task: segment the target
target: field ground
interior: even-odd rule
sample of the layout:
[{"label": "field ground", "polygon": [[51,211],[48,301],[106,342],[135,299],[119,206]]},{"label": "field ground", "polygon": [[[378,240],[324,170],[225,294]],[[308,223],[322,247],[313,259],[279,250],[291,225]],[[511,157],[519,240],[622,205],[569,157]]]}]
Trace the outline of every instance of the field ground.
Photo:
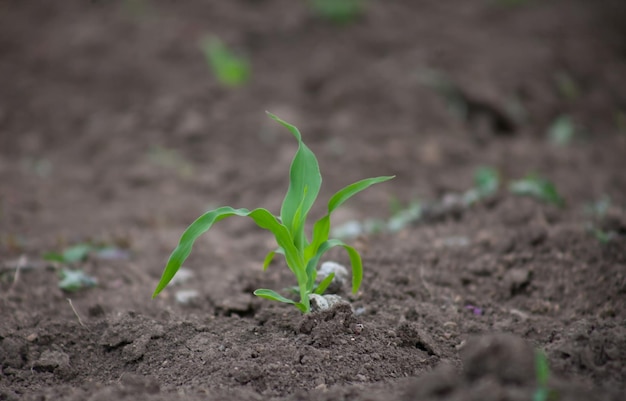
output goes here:
[{"label": "field ground", "polygon": [[[549,386],[560,400],[620,400],[626,389],[626,9],[624,1],[370,0],[362,18],[341,26],[313,14],[304,1],[283,0],[191,1],[82,1],[44,2],[7,0],[0,7],[0,400],[518,400],[531,400],[538,390],[534,349],[543,349],[550,365]],[[253,297],[254,288],[282,289],[294,284],[283,262],[276,262],[264,273],[260,264],[274,240],[245,219],[225,220],[200,239],[185,266],[193,276],[150,299],[168,256],[185,227],[207,209],[221,205],[278,210],[287,186],[289,164],[297,146],[291,135],[265,116],[266,109],[297,125],[320,161],[324,183],[313,217],[324,214],[325,200],[342,186],[365,177],[396,174],[395,180],[368,189],[336,212],[334,225],[404,217],[409,204],[421,202],[401,229],[365,232],[351,241],[364,255],[364,284],[357,295],[344,294],[352,306],[304,316],[294,308]],[[235,89],[222,87],[213,77],[198,46],[200,37],[213,33],[251,60],[252,78],[248,85]],[[561,205],[511,193],[508,186],[531,172],[552,181],[565,203]],[[470,204],[461,196],[474,187],[473,174],[483,165],[499,171],[498,189]],[[63,268],[80,269],[98,281],[96,286],[71,293],[59,289],[59,275]],[[92,244],[88,257],[70,264],[46,261],[44,255],[78,244]],[[329,258],[347,264],[344,253],[329,253]],[[176,299],[193,289],[197,295],[183,303]]]}]

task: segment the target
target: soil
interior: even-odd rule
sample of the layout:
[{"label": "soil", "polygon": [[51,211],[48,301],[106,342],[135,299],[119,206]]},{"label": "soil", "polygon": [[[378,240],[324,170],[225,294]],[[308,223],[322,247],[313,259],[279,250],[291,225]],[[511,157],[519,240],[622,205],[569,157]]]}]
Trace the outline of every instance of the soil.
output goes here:
[{"label": "soil", "polygon": [[[544,350],[550,366],[549,386],[560,400],[620,400],[626,390],[626,28],[626,3],[620,0],[482,1],[368,1],[364,14],[351,24],[336,24],[313,14],[305,3],[288,0],[186,1],[81,1],[45,2],[4,0],[0,10],[0,400],[530,400],[540,386],[535,371],[535,348]],[[185,227],[206,209],[223,205],[279,211],[296,142],[265,115],[266,109],[297,125],[320,161],[324,183],[313,219],[324,213],[324,200],[344,185],[365,177],[396,174],[395,180],[368,189],[338,210],[332,224],[390,218],[389,205],[417,200],[440,207],[397,232],[367,233],[350,241],[363,253],[364,275],[362,290],[331,310],[304,315],[292,307],[253,297],[254,288],[286,288],[294,283],[283,261],[262,272],[262,258],[274,245],[272,237],[244,219],[226,219],[200,239],[185,265],[194,276],[150,299],[169,255]],[[252,80],[240,88],[224,88],[215,80],[198,47],[199,38],[214,33],[252,62]],[[60,290],[58,274],[64,265],[43,260],[44,254],[82,243],[115,247],[116,253],[97,254],[70,265],[96,278],[99,285],[72,293]],[[553,182],[566,203],[563,207],[510,193],[507,184],[533,171]],[[498,192],[467,207],[455,197],[473,186],[473,171],[481,165],[498,169],[503,180]],[[577,128],[575,139],[558,147],[546,135],[557,116],[569,115]],[[422,79],[426,70],[444,72],[457,87],[456,98],[446,100]],[[200,295],[183,304],[175,300],[181,290],[195,290]],[[610,198],[609,206],[590,214],[588,205]],[[328,253],[329,259],[348,264],[346,254]]]}]

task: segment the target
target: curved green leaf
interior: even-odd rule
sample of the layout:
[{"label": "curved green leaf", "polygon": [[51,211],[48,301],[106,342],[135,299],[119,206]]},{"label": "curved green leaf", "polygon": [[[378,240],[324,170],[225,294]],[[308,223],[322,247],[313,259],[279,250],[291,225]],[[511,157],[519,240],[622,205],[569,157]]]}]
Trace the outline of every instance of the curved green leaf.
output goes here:
[{"label": "curved green leaf", "polygon": [[[355,293],[359,290],[362,280],[363,274],[361,257],[357,251],[352,247],[337,239],[331,239],[322,243],[319,247],[317,252],[309,261],[307,265],[307,271],[309,271],[316,268],[322,255],[332,248],[339,246],[343,247],[347,252],[350,259],[352,270],[352,292]],[[310,292],[314,284],[309,281],[307,284]]]},{"label": "curved green leaf", "polygon": [[331,273],[325,278],[320,282],[314,291],[315,294],[322,295],[331,283],[335,276],[335,273]]},{"label": "curved green leaf", "polygon": [[297,307],[301,312],[306,313],[309,311],[310,307],[300,302],[296,302],[283,296],[272,290],[266,289],[258,289],[254,291],[255,295],[266,299],[280,302],[284,303],[291,304]]},{"label": "curved green leaf", "polygon": [[286,227],[280,223],[278,219],[268,211],[260,208],[250,211],[246,209],[236,209],[226,206],[207,212],[194,221],[185,231],[181,237],[178,245],[171,254],[160,280],[153,294],[153,298],[161,292],[171,280],[189,255],[196,239],[211,228],[215,223],[227,217],[234,216],[251,217],[259,227],[269,230],[273,233],[278,244],[285,252],[287,263],[297,277],[299,282],[306,282],[305,272],[297,266],[302,266],[304,262],[295,247],[291,235]]},{"label": "curved green leaf", "polygon": [[263,270],[266,271],[272,261],[276,253],[276,251],[270,251],[266,256],[263,263]]},{"label": "curved green leaf", "polygon": [[297,128],[274,115],[268,112],[267,114],[273,119],[288,129],[298,141],[299,147],[292,161],[290,169],[290,180],[288,190],[282,204],[280,214],[282,223],[289,229],[297,247],[300,249],[304,248],[305,240],[303,231],[304,223],[309,212],[320,190],[322,179],[318,163],[316,158],[312,151],[306,146],[302,140],[301,134]]},{"label": "curved green leaf", "polygon": [[394,178],[396,176],[382,176],[378,177],[364,179],[349,185],[340,190],[333,195],[329,201],[328,206],[328,213],[317,221],[314,225],[311,243],[307,248],[305,252],[305,258],[310,257],[316,253],[320,245],[328,239],[330,231],[330,219],[332,212],[350,198],[360,192],[375,184],[387,181]]},{"label": "curved green leaf", "polygon": [[254,291],[254,295],[263,298],[290,304],[296,304],[296,302],[283,296],[272,290],[268,289],[258,289]]}]

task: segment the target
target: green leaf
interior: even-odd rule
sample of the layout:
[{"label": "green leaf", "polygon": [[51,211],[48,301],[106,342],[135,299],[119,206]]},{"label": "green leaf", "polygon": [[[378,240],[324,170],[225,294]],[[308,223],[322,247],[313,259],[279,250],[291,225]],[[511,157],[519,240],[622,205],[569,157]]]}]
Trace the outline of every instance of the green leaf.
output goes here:
[{"label": "green leaf", "polygon": [[536,350],[535,355],[535,367],[537,382],[539,385],[544,387],[547,386],[549,377],[549,365],[546,356],[544,352],[540,350]]},{"label": "green leaf", "polygon": [[[339,246],[344,248],[347,252],[350,259],[352,270],[352,292],[356,293],[360,287],[363,275],[361,258],[358,252],[352,247],[337,239],[331,239],[326,241],[320,245],[317,252],[309,261],[307,265],[307,271],[317,266],[322,255],[332,248]],[[313,284],[309,282],[309,288],[312,288]]]},{"label": "green leaf", "polygon": [[64,263],[65,261],[62,254],[57,252],[48,252],[44,254],[43,254],[42,258],[47,261],[53,262]]},{"label": "green leaf", "polygon": [[570,144],[575,137],[577,132],[577,128],[572,118],[568,115],[562,115],[554,120],[548,131],[548,136],[550,141],[554,144],[560,146],[564,146]]},{"label": "green leaf", "polygon": [[69,264],[78,262],[84,260],[88,255],[91,251],[95,249],[94,247],[88,244],[80,244],[67,248],[61,253],[53,252],[47,253],[43,255],[43,259],[50,261]]},{"label": "green leaf", "polygon": [[235,87],[243,85],[249,80],[250,74],[250,67],[247,60],[234,54],[219,38],[212,36],[205,36],[200,42],[200,47],[203,52],[207,62],[210,66],[219,82],[223,85],[231,87]]},{"label": "green leaf", "polygon": [[313,232],[312,241],[305,251],[305,258],[309,258],[316,253],[320,245],[328,239],[330,231],[330,220],[332,212],[353,196],[358,193],[377,183],[385,182],[395,177],[396,176],[380,176],[382,177],[369,178],[356,182],[345,187],[334,194],[329,201],[328,206],[328,213],[317,221],[314,225]]},{"label": "green leaf", "polygon": [[182,235],[178,245],[171,254],[165,269],[159,282],[153,294],[153,298],[164,289],[190,254],[193,245],[196,239],[211,228],[213,224],[227,217],[234,216],[248,217],[252,218],[259,227],[269,230],[273,233],[278,244],[285,252],[285,256],[288,265],[297,278],[299,283],[305,283],[306,279],[303,269],[298,267],[303,265],[304,263],[293,243],[292,237],[286,227],[278,221],[278,219],[267,210],[259,208],[252,211],[245,209],[236,209],[226,206],[207,212],[201,216],[188,227]]},{"label": "green leaf", "polygon": [[290,180],[288,190],[282,204],[280,214],[282,223],[288,228],[298,249],[303,249],[306,241],[304,234],[304,223],[313,204],[318,195],[321,185],[322,179],[318,163],[316,158],[312,151],[303,143],[299,130],[294,126],[284,121],[278,117],[268,112],[267,114],[273,119],[281,124],[291,132],[298,142],[299,146],[297,151],[292,161],[290,169]]},{"label": "green leaf", "polygon": [[534,197],[543,201],[551,203],[557,206],[562,207],[565,203],[563,199],[559,194],[554,184],[547,180],[533,174],[531,174],[523,179],[511,182],[509,189],[512,193],[517,195],[530,196]]},{"label": "green leaf", "polygon": [[319,16],[339,24],[345,24],[351,22],[360,16],[364,11],[364,0],[309,0],[312,10],[318,14]]},{"label": "green leaf", "polygon": [[66,263],[73,263],[84,260],[91,251],[92,251],[93,247],[88,244],[79,244],[64,250],[63,254],[63,258]]},{"label": "green leaf", "polygon": [[276,253],[276,251],[270,251],[266,256],[263,263],[263,270],[266,271],[272,261]]},{"label": "green leaf", "polygon": [[322,295],[326,290],[331,283],[335,276],[335,273],[331,273],[319,283],[314,292],[315,294]]},{"label": "green leaf", "polygon": [[285,303],[292,304],[296,304],[296,302],[283,296],[272,290],[268,289],[258,289],[254,291],[254,295],[258,296],[262,298],[268,299]]},{"label": "green leaf", "polygon": [[280,302],[284,303],[291,304],[297,307],[301,312],[306,313],[309,311],[310,307],[300,302],[296,302],[283,296],[272,290],[266,289],[258,289],[254,291],[255,295],[266,299]]},{"label": "green leaf", "polygon": [[479,191],[482,196],[488,196],[496,192],[500,184],[499,172],[495,169],[490,167],[480,167],[475,170],[474,176],[474,180],[475,188]]}]

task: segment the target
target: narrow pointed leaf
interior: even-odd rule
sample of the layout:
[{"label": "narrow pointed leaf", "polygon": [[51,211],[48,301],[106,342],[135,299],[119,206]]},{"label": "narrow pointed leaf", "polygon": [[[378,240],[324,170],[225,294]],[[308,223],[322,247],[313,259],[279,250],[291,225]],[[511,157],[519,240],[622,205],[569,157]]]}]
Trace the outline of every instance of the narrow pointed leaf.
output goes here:
[{"label": "narrow pointed leaf", "polygon": [[282,223],[287,226],[294,239],[296,246],[301,246],[304,242],[302,227],[304,227],[304,222],[320,190],[322,179],[318,163],[316,158],[312,151],[305,145],[298,129],[294,126],[284,121],[275,115],[268,113],[270,117],[284,126],[291,132],[298,142],[299,147],[292,161],[290,169],[290,181],[287,193],[283,201],[280,214]]},{"label": "narrow pointed leaf", "polygon": [[298,258],[298,253],[293,243],[291,235],[285,226],[279,222],[277,218],[268,211],[264,209],[255,209],[252,211],[245,209],[236,209],[226,206],[207,212],[194,221],[185,231],[181,237],[178,245],[171,254],[161,278],[153,294],[153,298],[161,292],[174,276],[180,267],[190,254],[194,243],[198,237],[207,231],[217,222],[227,217],[234,216],[248,217],[252,218],[259,227],[269,230],[273,233],[278,244],[284,250],[287,263],[299,280],[307,281],[304,272],[300,272],[295,267],[303,264],[304,262]]},{"label": "narrow pointed leaf", "polygon": [[254,291],[254,295],[258,296],[259,297],[267,299],[281,302],[295,305],[297,303],[296,302],[283,296],[272,290],[268,289],[258,289]]},{"label": "narrow pointed leaf", "polygon": [[312,242],[307,248],[305,256],[309,257],[316,253],[319,246],[328,239],[330,230],[330,219],[332,212],[350,198],[360,192],[377,183],[388,181],[396,176],[382,176],[379,177],[364,179],[349,185],[340,190],[331,197],[328,204],[328,213],[317,221],[314,226],[313,231]]},{"label": "narrow pointed leaf", "polygon": [[340,190],[332,196],[330,200],[328,206],[329,214],[341,205],[351,197],[360,192],[366,189],[372,185],[390,180],[396,176],[381,176],[377,177],[364,179],[349,185]]},{"label": "narrow pointed leaf", "polygon": [[269,266],[273,259],[276,253],[276,251],[270,251],[266,256],[264,260],[263,267],[264,272]]},{"label": "narrow pointed leaf", "polygon": [[326,290],[331,283],[334,278],[335,274],[336,273],[331,273],[319,283],[314,292],[315,294],[322,295]]}]

